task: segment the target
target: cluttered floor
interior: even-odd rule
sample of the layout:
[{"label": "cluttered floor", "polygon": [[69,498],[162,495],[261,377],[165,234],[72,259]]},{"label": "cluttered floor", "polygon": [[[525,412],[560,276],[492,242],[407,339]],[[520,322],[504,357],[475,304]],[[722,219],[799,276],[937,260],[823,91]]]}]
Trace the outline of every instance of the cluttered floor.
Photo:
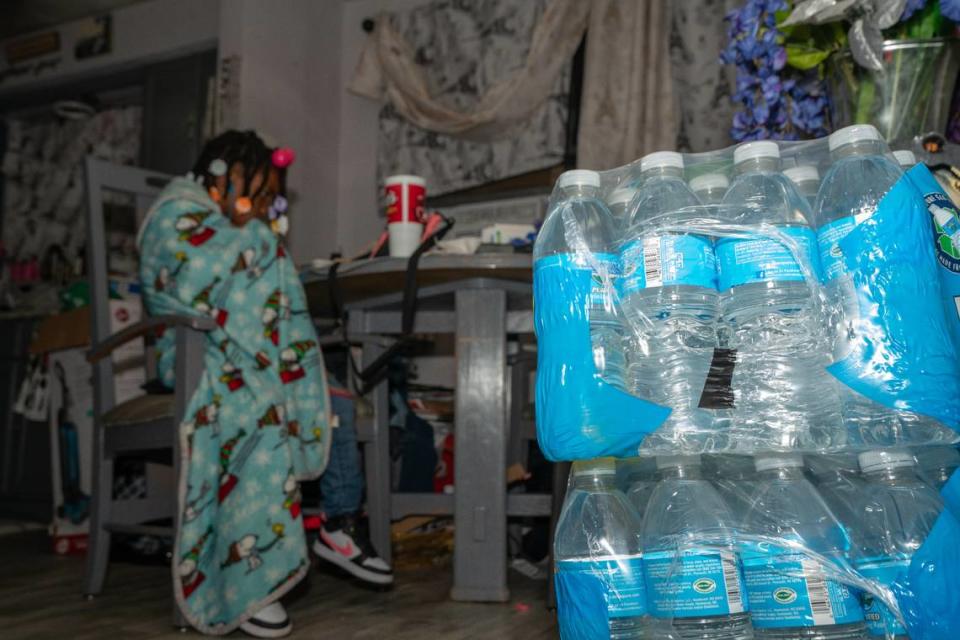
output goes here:
[{"label": "cluttered floor", "polygon": [[[449,598],[451,571],[448,565],[426,569],[398,570],[395,585],[391,591],[375,592],[324,566],[316,568],[285,602],[295,625],[291,638],[384,639],[424,638],[526,640],[556,637],[554,617],[546,607],[546,582],[528,579],[514,572],[510,575],[511,601],[501,604],[473,604],[452,602]],[[189,637],[171,626],[170,570],[166,567],[116,562],[111,565],[104,593],[92,602],[80,596],[84,561],[83,557],[57,557],[49,551],[49,539],[43,531],[15,532],[0,538],[0,637],[12,640],[130,638],[169,639]],[[238,631],[230,637],[246,637]]]}]

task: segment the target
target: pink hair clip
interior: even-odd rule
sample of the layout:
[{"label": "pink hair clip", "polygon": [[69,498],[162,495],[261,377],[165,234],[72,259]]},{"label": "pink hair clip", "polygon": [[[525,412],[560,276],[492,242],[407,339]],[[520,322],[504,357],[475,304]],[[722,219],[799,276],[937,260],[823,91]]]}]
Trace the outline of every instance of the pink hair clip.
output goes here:
[{"label": "pink hair clip", "polygon": [[293,150],[286,147],[274,149],[271,159],[273,166],[279,169],[284,169],[290,166],[295,161],[295,154]]}]

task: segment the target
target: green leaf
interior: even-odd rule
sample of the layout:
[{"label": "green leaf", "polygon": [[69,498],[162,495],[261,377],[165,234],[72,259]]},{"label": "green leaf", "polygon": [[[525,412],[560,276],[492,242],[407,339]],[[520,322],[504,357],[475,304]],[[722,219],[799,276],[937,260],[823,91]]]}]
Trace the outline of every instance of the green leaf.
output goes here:
[{"label": "green leaf", "polygon": [[939,2],[931,1],[907,20],[885,30],[883,35],[887,39],[927,39],[943,35],[946,22],[940,13]]},{"label": "green leaf", "polygon": [[820,65],[830,55],[830,51],[815,48],[801,44],[787,44],[785,48],[787,56],[787,64],[799,70],[807,70],[812,69]]},{"label": "green leaf", "polygon": [[867,75],[860,84],[860,89],[857,95],[857,102],[856,111],[854,117],[854,123],[869,123],[873,114],[873,107],[876,91],[875,83],[872,76]]}]

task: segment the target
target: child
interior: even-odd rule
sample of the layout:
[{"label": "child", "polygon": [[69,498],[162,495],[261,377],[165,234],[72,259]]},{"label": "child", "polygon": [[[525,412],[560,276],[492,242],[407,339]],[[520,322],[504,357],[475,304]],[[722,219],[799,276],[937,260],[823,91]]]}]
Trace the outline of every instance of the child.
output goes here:
[{"label": "child", "polygon": [[[179,483],[180,516],[173,561],[176,599],[188,622],[204,634],[226,634],[238,627],[256,637],[283,637],[293,628],[279,600],[307,573],[309,562],[301,515],[299,481],[318,477],[326,466],[331,440],[328,392],[322,357],[298,275],[281,241],[286,229],[285,173],[294,156],[289,150],[268,148],[254,132],[229,131],[207,143],[191,175],[171,181],[150,210],[138,237],[146,306],[151,314],[185,314],[212,317],[217,326],[207,334],[204,351],[205,372],[189,404],[179,435],[183,461]],[[167,331],[159,340],[159,371],[165,383],[173,386],[173,331]]]}]

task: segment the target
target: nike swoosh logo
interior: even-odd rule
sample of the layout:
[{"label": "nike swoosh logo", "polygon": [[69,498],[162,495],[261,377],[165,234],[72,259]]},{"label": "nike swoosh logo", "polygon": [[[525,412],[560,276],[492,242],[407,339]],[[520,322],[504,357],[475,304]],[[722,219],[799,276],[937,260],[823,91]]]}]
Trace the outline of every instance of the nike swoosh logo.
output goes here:
[{"label": "nike swoosh logo", "polygon": [[344,546],[337,545],[329,535],[325,531],[321,530],[321,536],[326,544],[342,555],[349,558],[354,555],[354,548],[352,542],[347,542]]}]

